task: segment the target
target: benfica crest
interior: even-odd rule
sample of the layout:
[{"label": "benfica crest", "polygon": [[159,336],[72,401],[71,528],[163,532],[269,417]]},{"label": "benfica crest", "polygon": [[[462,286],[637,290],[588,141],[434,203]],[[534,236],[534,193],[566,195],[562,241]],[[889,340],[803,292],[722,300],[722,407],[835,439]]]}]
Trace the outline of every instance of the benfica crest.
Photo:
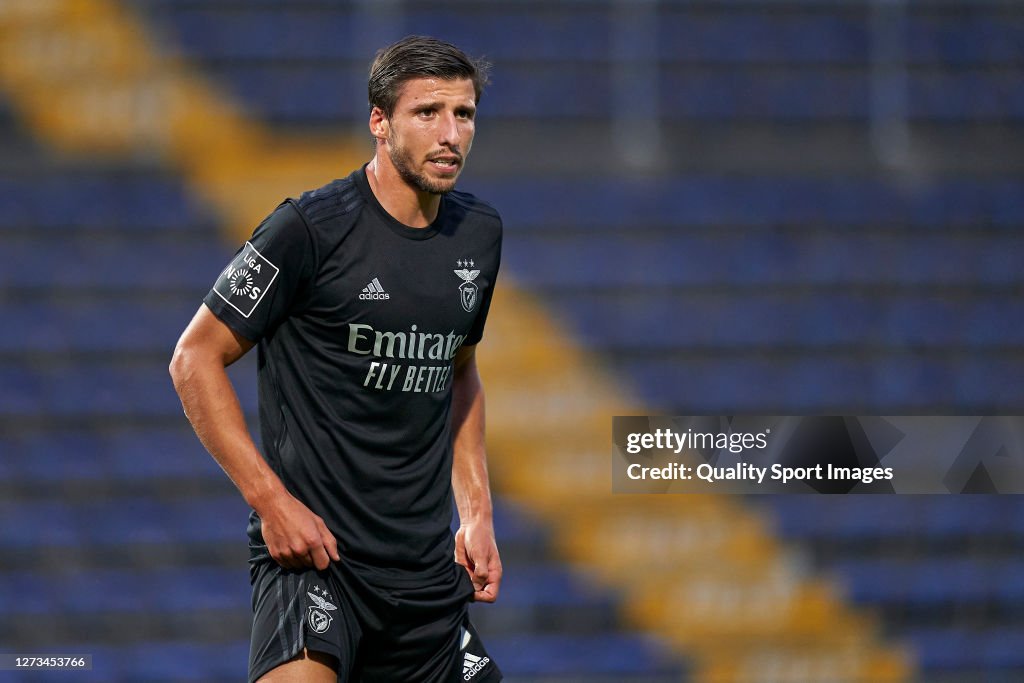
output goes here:
[{"label": "benfica crest", "polygon": [[453,272],[464,281],[459,285],[460,301],[462,306],[466,312],[472,312],[477,304],[479,288],[473,281],[480,273],[479,269],[470,270],[464,266],[472,267],[475,263],[471,260],[460,260],[456,263],[461,267]]},{"label": "benfica crest", "polygon": [[[337,609],[337,607],[319,595],[307,591],[307,595],[317,604],[308,607],[308,622],[311,629],[317,633],[323,633],[329,628],[333,619],[329,612]],[[319,592],[319,586],[313,589]]]}]

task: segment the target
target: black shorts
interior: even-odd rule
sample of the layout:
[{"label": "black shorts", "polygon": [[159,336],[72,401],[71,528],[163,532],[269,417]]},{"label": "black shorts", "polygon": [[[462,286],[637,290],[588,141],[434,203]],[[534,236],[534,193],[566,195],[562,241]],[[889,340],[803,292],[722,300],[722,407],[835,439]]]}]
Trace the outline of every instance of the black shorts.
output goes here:
[{"label": "black shorts", "polygon": [[474,588],[462,568],[455,565],[456,579],[425,586],[383,587],[370,582],[365,574],[351,569],[343,559],[322,572],[314,569],[300,572],[285,570],[270,559],[251,564],[253,619],[249,664],[249,683],[296,656],[305,648],[334,656],[338,662],[339,683],[457,683],[492,683],[502,680],[502,675],[485,650],[468,617],[467,605]]}]

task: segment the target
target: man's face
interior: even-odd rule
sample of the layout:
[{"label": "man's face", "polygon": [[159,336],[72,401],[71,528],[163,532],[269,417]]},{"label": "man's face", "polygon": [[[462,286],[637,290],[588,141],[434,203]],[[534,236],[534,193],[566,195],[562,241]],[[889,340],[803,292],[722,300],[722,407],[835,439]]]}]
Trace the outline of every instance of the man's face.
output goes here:
[{"label": "man's face", "polygon": [[470,79],[447,80],[431,78],[417,78],[404,83],[393,113],[388,122],[387,146],[390,160],[405,182],[420,191],[435,194],[447,193],[453,189],[471,147],[475,130],[474,121],[476,108],[474,87]]}]

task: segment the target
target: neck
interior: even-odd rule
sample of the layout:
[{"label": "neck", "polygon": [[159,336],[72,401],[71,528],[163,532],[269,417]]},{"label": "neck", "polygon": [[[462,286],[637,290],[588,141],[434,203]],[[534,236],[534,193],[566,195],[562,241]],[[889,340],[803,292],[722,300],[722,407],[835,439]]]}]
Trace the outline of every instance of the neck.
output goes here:
[{"label": "neck", "polygon": [[406,226],[417,228],[427,227],[436,219],[439,209],[441,196],[437,194],[422,192],[406,183],[394,167],[387,155],[378,151],[366,168],[366,174],[370,187],[381,206],[393,217]]}]

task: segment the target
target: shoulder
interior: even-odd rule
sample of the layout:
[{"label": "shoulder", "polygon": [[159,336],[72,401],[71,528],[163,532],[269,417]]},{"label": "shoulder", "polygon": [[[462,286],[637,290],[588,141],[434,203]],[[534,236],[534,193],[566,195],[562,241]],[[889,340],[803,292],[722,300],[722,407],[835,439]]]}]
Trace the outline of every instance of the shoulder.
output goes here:
[{"label": "shoulder", "polygon": [[501,219],[497,210],[488,203],[467,192],[459,191],[452,191],[446,195],[454,207],[459,211],[475,215],[481,218],[487,219],[491,219],[496,223],[499,231],[501,227]]},{"label": "shoulder", "polygon": [[302,193],[298,198],[289,200],[311,226],[319,224],[348,215],[358,215],[360,209],[365,202],[352,176],[335,180],[319,188]]},{"label": "shoulder", "polygon": [[450,218],[447,229],[453,234],[460,235],[462,239],[478,248],[493,250],[500,254],[503,237],[503,224],[498,211],[488,203],[467,192],[453,191],[446,195],[447,205],[446,211]]}]

